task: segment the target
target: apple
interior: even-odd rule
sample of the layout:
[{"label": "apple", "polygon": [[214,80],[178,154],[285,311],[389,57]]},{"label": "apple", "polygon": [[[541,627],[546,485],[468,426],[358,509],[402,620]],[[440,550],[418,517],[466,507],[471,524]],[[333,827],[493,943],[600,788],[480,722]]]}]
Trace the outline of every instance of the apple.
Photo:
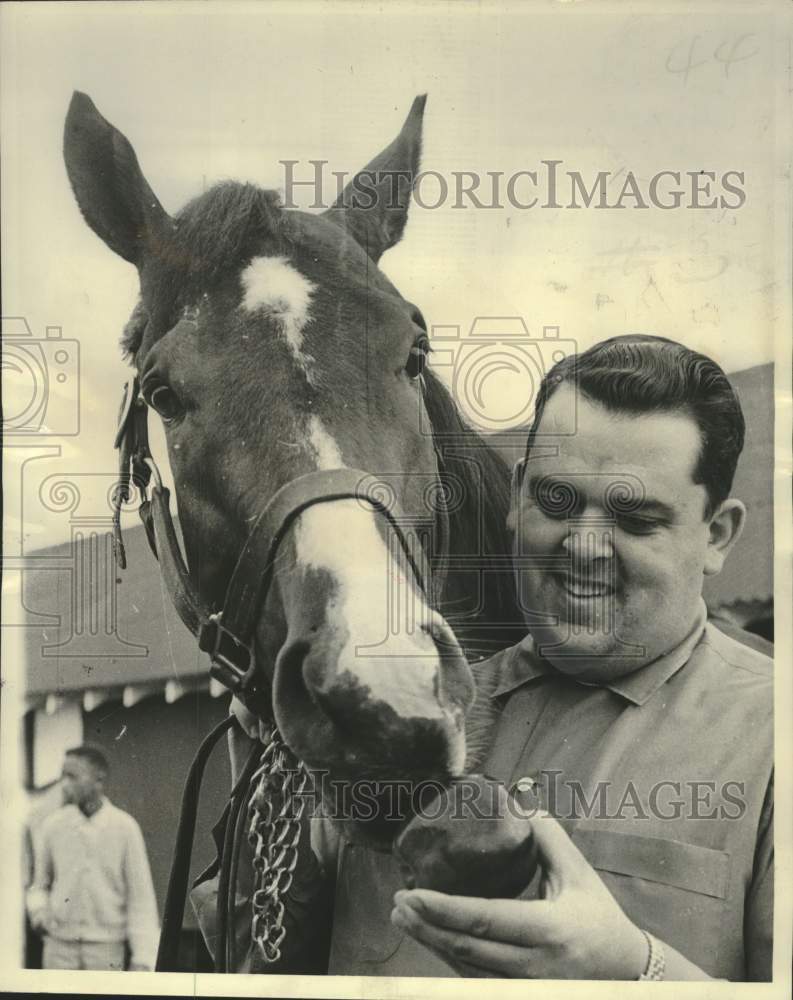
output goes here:
[{"label": "apple", "polygon": [[492,898],[515,898],[529,885],[538,867],[537,852],[529,817],[501,783],[481,775],[469,775],[454,780],[430,801],[422,804],[422,808],[399,835],[394,845],[394,851],[408,888],[426,888],[450,894]]}]

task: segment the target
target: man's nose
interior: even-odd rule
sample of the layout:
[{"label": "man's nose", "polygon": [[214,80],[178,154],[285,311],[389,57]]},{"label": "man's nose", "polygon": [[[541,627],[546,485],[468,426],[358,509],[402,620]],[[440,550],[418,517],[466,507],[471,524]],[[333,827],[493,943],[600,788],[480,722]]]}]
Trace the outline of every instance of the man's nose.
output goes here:
[{"label": "man's nose", "polygon": [[595,518],[587,519],[582,518],[568,524],[568,528],[562,542],[563,548],[576,562],[586,563],[599,559],[610,559],[614,557],[615,551],[613,526],[608,520]]}]

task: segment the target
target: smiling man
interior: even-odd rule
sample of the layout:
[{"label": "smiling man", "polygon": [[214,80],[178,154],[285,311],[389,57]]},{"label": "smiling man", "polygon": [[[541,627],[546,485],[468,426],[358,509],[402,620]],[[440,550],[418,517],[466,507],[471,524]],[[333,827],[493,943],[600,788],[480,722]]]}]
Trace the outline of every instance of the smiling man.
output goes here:
[{"label": "smiling man", "polygon": [[[772,660],[710,625],[701,595],[704,578],[719,572],[742,527],[746,510],[730,493],[745,430],[740,405],[724,373],[711,359],[660,337],[632,336],[611,339],[554,366],[541,387],[525,458],[514,473],[512,513],[517,574],[529,635],[525,641],[493,658],[502,712],[485,771],[515,788],[536,811],[531,821],[541,858],[542,876],[517,900],[481,900],[418,890],[397,892],[391,922],[464,975],[547,978],[770,980],[771,976],[773,895]],[[564,435],[574,408],[577,418],[575,435]]]},{"label": "smiling man", "polygon": [[[743,417],[730,384],[713,362],[678,345],[656,339],[638,341],[634,338],[609,341],[555,369],[546,380],[528,447],[527,460],[516,469],[519,491],[511,516],[516,533],[521,599],[537,651],[564,673],[597,683],[623,677],[668,652],[693,628],[700,610],[703,577],[718,573],[743,524],[745,509],[740,500],[728,497],[743,438]],[[565,437],[565,426],[571,410],[577,409],[577,433]]]}]

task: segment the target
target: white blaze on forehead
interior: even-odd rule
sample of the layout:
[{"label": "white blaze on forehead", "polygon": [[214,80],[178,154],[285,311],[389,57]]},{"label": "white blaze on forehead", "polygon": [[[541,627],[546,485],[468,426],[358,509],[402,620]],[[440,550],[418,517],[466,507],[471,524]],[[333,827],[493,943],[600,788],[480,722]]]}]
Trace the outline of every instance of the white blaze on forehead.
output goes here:
[{"label": "white blaze on forehead", "polygon": [[438,701],[440,659],[434,641],[426,629],[435,615],[391,555],[378,529],[375,510],[351,499],[315,505],[302,513],[295,526],[296,561],[304,567],[321,568],[333,577],[336,589],[326,612],[328,625],[346,638],[336,664],[328,663],[328,669],[351,673],[361,685],[369,688],[372,698],[386,702],[403,718],[441,719],[444,713]]},{"label": "white blaze on forehead", "polygon": [[311,415],[308,424],[308,441],[318,469],[326,470],[344,467],[344,463],[338,445],[334,439],[328,432],[319,417]]},{"label": "white blaze on forehead", "polygon": [[294,354],[303,365],[310,359],[302,353],[303,331],[309,317],[310,300],[315,286],[284,257],[257,257],[242,271],[241,280],[244,292],[241,305],[249,312],[262,311],[280,321],[286,340]]}]

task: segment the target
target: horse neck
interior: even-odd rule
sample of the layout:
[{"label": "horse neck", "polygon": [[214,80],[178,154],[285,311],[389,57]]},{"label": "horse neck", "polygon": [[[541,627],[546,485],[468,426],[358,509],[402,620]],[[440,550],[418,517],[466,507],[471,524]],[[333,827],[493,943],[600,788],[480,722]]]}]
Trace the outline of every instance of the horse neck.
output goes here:
[{"label": "horse neck", "polygon": [[425,374],[424,399],[433,432],[441,477],[446,480],[447,492],[450,497],[448,571],[439,609],[453,630],[472,668],[476,683],[476,700],[466,719],[467,771],[479,771],[489,749],[501,705],[493,697],[497,677],[486,661],[497,652],[522,640],[526,630],[517,597],[512,562],[512,538],[507,526],[511,471],[505,461],[483,437],[466,425],[446,388],[429,372]]},{"label": "horse neck", "polygon": [[[493,478],[483,474],[480,493],[450,516],[449,570],[442,598],[442,611],[470,659],[476,660],[488,656],[520,640],[524,635],[523,621],[517,601],[512,563],[512,540],[506,525],[506,510],[502,504],[491,502],[489,483]],[[476,457],[475,462],[481,460],[484,474],[494,455],[490,453]],[[470,453],[464,461],[469,464]],[[498,468],[505,477],[507,472]]]},{"label": "horse neck", "polygon": [[454,631],[469,660],[475,662],[519,641],[526,634],[516,594],[512,560],[512,538],[507,526],[510,497],[510,470],[505,461],[485,439],[465,423],[449,393],[437,378],[428,373],[425,377],[425,403],[433,431],[441,476],[445,481],[450,498],[448,571],[439,609]]},{"label": "horse neck", "polygon": [[444,456],[443,463],[447,476],[453,468],[479,469],[483,487],[449,516],[449,569],[443,593],[441,611],[454,631],[474,674],[476,693],[475,701],[466,718],[467,773],[479,772],[490,748],[501,706],[493,697],[497,674],[487,660],[499,651],[520,641],[525,635],[525,627],[516,596],[514,575],[511,564],[512,541],[506,525],[505,493],[509,487],[509,471],[501,458],[483,440],[474,451],[472,444],[456,457]]}]

